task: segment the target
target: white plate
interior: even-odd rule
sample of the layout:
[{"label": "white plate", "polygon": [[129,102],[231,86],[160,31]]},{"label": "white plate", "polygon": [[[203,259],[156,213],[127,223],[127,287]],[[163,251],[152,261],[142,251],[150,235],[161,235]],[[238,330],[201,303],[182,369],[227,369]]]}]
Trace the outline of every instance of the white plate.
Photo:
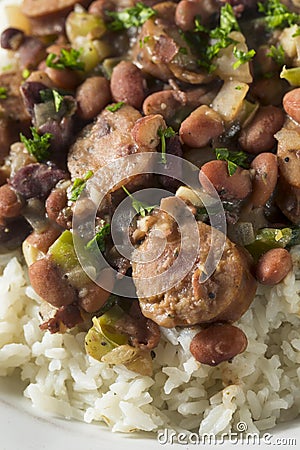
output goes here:
[{"label": "white plate", "polygon": [[166,443],[166,433],[160,434],[160,440],[153,434],[140,433],[134,434],[118,434],[112,433],[104,426],[97,424],[88,424],[51,417],[32,407],[30,401],[25,399],[22,395],[23,384],[15,377],[10,379],[6,378],[0,378],[0,431],[0,450],[61,450],[65,448],[72,450],[114,450],[118,449],[127,450],[155,450],[159,449],[190,450],[197,448],[213,448],[218,447],[224,450],[234,449],[243,447],[264,450],[272,448],[300,449],[300,420],[278,425],[275,429],[265,431],[261,433],[261,437],[246,434],[244,438],[238,442],[235,434],[227,437],[227,442],[223,442],[220,438],[211,438],[195,445],[196,436],[191,437],[191,443],[186,436],[181,436],[182,444],[174,444]]}]

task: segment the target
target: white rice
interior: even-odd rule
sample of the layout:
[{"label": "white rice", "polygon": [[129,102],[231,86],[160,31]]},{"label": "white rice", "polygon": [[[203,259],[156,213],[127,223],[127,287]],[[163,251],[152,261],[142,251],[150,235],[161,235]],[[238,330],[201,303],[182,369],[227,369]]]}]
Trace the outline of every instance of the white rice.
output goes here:
[{"label": "white rice", "polygon": [[251,433],[272,428],[277,422],[294,419],[300,412],[300,247],[293,249],[294,269],[282,283],[272,288],[260,286],[253,304],[238,323],[248,337],[248,349],[229,363],[225,362],[214,368],[197,363],[189,352],[189,343],[196,329],[163,330],[161,342],[155,353],[153,377],[141,376],[128,370],[123,366],[112,367],[86,356],[83,345],[84,333],[52,334],[39,330],[39,300],[28,283],[26,271],[15,256],[11,259],[1,256],[0,264],[7,264],[0,279],[0,376],[9,376],[19,367],[22,380],[29,383],[23,394],[30,399],[35,407],[54,415],[89,422],[104,422],[115,432],[129,432],[137,430],[156,431],[165,428],[219,434],[234,431],[241,421],[246,423]]}]

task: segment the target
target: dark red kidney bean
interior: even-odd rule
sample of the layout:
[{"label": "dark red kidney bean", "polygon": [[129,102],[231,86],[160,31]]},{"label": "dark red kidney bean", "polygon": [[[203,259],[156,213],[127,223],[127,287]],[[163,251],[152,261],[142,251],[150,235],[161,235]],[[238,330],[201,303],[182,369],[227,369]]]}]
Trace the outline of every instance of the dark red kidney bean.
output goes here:
[{"label": "dark red kidney bean", "polygon": [[25,107],[31,115],[33,115],[34,109],[34,105],[37,104],[41,102],[41,96],[40,92],[43,90],[47,89],[47,86],[46,86],[40,82],[31,82],[25,81],[20,87],[20,92],[21,92]]},{"label": "dark red kidney bean", "polygon": [[[83,310],[90,313],[98,311],[104,304],[107,300],[114,285],[114,273],[113,269],[109,268],[107,269],[103,269],[98,278],[97,283],[91,283],[83,287],[82,291],[79,291],[78,303]],[[105,285],[109,287],[109,290],[106,290],[100,286],[105,282]]]},{"label": "dark red kidney bean", "polygon": [[14,176],[10,179],[9,184],[25,199],[36,197],[42,199],[48,196],[52,188],[56,185],[58,181],[67,178],[67,174],[63,170],[59,169],[53,164],[48,165],[44,164],[34,163],[25,166],[18,170]]},{"label": "dark red kidney bean", "polygon": [[32,69],[36,68],[41,61],[46,57],[46,49],[44,44],[40,40],[35,37],[27,36],[23,41],[18,50],[21,69]]},{"label": "dark red kidney bean", "polygon": [[284,114],[281,109],[271,105],[267,106],[261,107],[256,114],[253,120],[240,132],[239,143],[244,150],[250,153],[255,154],[270,151],[273,149],[277,142],[273,135],[282,128],[284,121]]},{"label": "dark red kidney bean", "polygon": [[224,361],[230,361],[232,358],[246,350],[247,344],[247,338],[243,331],[236,327],[230,324],[213,324],[197,333],[192,340],[190,346],[190,350],[195,359],[201,363],[213,366],[217,365]]},{"label": "dark red kidney bean", "polygon": [[44,253],[48,253],[47,252],[49,248],[61,234],[61,230],[59,227],[53,226],[49,226],[46,230],[40,233],[36,231],[34,231],[27,237],[26,241],[31,245],[39,250]]},{"label": "dark red kidney bean", "polygon": [[281,282],[287,275],[291,271],[293,266],[292,261],[291,255],[286,249],[280,248],[276,248],[268,251],[260,257],[256,267],[256,277],[259,282],[265,285],[275,285]]},{"label": "dark red kidney bean", "polygon": [[178,4],[176,8],[175,19],[176,25],[184,31],[193,31],[195,28],[195,20],[196,16],[201,16],[201,24],[205,24],[208,18],[211,14],[205,7],[206,3],[201,1],[181,0]]},{"label": "dark red kidney bean", "polygon": [[212,139],[221,135],[224,131],[224,124],[220,115],[211,108],[206,105],[202,105],[193,111],[181,124],[179,134],[182,141],[188,146],[196,148],[203,147],[209,143]]},{"label": "dark red kidney bean", "polygon": [[47,214],[49,219],[54,221],[56,222],[58,217],[62,210],[66,207],[67,203],[67,193],[65,189],[64,189],[57,188],[52,190],[52,191],[46,200],[46,201],[45,205]]},{"label": "dark red kidney bean", "polygon": [[251,164],[251,168],[255,171],[254,176],[252,180],[252,192],[250,200],[254,208],[264,206],[267,202],[271,196],[277,184],[278,172],[277,156],[271,153],[262,153],[255,157]]},{"label": "dark red kidney bean", "polygon": [[20,46],[24,40],[25,35],[23,31],[19,29],[11,27],[6,29],[1,33],[1,47],[5,49],[16,51]]},{"label": "dark red kidney bean", "polygon": [[156,114],[160,114],[168,122],[175,115],[177,110],[182,107],[182,103],[174,90],[164,90],[166,91],[161,91],[153,93],[147,97],[145,99],[143,103],[143,111],[145,115]]},{"label": "dark red kidney bean", "polygon": [[122,61],[114,68],[112,73],[111,80],[111,91],[113,99],[117,102],[123,102],[136,108],[139,109],[141,108],[143,101],[145,97],[145,81],[143,76],[141,70],[137,68],[134,64],[128,61]]},{"label": "dark red kidney bean", "polygon": [[67,68],[62,70],[49,67],[45,66],[47,67],[44,68],[45,72],[56,87],[59,88],[67,90],[74,90],[80,83],[80,77],[76,71]]},{"label": "dark red kidney bean", "polygon": [[5,184],[0,187],[0,218],[13,218],[19,216],[23,207],[23,203],[16,193],[12,187],[7,184]]},{"label": "dark red kidney bean", "polygon": [[292,90],[286,94],[285,95],[283,99],[283,105],[284,109],[289,116],[294,120],[299,123],[300,123],[300,88],[297,88]]},{"label": "dark red kidney bean", "polygon": [[228,165],[226,161],[214,160],[206,163],[202,166],[199,175],[200,182],[207,191],[210,192],[210,187],[207,182],[206,176],[213,185],[219,194],[224,199],[244,199],[250,194],[252,187],[249,171],[238,167],[232,176],[230,176],[228,170]]},{"label": "dark red kidney bean", "polygon": [[58,266],[49,257],[45,257],[38,260],[29,266],[29,276],[31,285],[38,295],[53,306],[58,308],[62,306],[66,306],[76,301],[77,299],[77,294],[75,288],[69,284],[68,280],[64,278]]},{"label": "dark red kidney bean", "polygon": [[110,86],[109,81],[104,78],[105,77],[96,76],[87,78],[77,89],[76,94],[76,99],[78,108],[77,113],[80,118],[84,120],[90,120],[100,113],[105,106],[111,101],[111,97]]}]

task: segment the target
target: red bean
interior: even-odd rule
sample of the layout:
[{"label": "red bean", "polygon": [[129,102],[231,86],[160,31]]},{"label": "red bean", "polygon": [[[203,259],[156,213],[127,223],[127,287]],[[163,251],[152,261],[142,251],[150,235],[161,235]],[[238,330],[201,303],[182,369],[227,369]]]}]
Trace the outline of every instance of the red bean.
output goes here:
[{"label": "red bean", "polygon": [[39,296],[52,305],[57,308],[68,305],[77,300],[77,294],[75,288],[69,284],[67,279],[63,278],[58,266],[49,257],[45,257],[38,260],[29,267],[29,276],[31,284],[33,288]]},{"label": "red bean", "polygon": [[210,14],[205,8],[206,3],[201,1],[181,0],[178,4],[176,9],[175,18],[176,25],[184,31],[193,31],[195,27],[195,20],[196,16],[201,16],[201,23],[205,24]]},{"label": "red bean", "polygon": [[276,143],[274,136],[276,132],[280,130],[283,125],[284,119],[284,115],[281,109],[271,105],[265,107],[261,107],[256,114],[254,118],[241,132],[239,142],[242,148],[246,151],[253,154],[258,154],[262,152],[270,151],[275,147]]},{"label": "red bean", "polygon": [[[84,286],[79,293],[79,298],[78,302],[82,309],[83,309],[87,312],[95,312],[101,308],[107,300],[113,287],[114,283],[114,273],[112,269],[104,269],[100,274],[98,280],[98,284],[94,283],[89,284],[88,286]],[[107,286],[109,290],[105,290],[101,285],[104,281],[106,286]]]},{"label": "red bean", "polygon": [[4,184],[4,185],[0,187],[0,218],[10,218],[17,217],[20,215],[23,205],[23,203],[17,195],[15,191],[8,184]]},{"label": "red bean", "polygon": [[254,208],[264,206],[267,202],[271,196],[277,184],[278,173],[277,156],[271,153],[261,153],[253,160],[251,164],[251,168],[255,170],[254,177],[252,181],[252,192],[250,200]]},{"label": "red bean", "polygon": [[187,145],[191,147],[203,147],[209,143],[212,139],[217,137],[224,132],[224,125],[221,116],[211,108],[205,105],[202,105],[193,111],[182,123],[179,132],[182,141]]},{"label": "red bean", "polygon": [[283,105],[284,109],[289,116],[297,122],[300,123],[300,88],[296,88],[298,89],[294,89],[286,94],[283,99]]},{"label": "red bean", "polygon": [[87,78],[78,88],[76,92],[76,97],[78,108],[78,116],[84,120],[90,120],[100,113],[105,106],[111,101],[110,85],[108,81],[104,77],[96,76]]},{"label": "red bean", "polygon": [[190,346],[190,351],[197,361],[214,367],[224,361],[230,361],[231,359],[245,350],[247,346],[247,338],[241,329],[229,324],[214,324],[198,332],[192,340]]},{"label": "red bean", "polygon": [[259,282],[266,285],[275,285],[281,282],[287,275],[292,269],[292,261],[290,253],[286,249],[280,248],[276,248],[270,250],[261,256],[257,264],[256,271],[256,277]]},{"label": "red bean", "polygon": [[249,171],[238,167],[233,175],[229,176],[227,161],[214,160],[206,163],[202,166],[199,175],[200,182],[207,191],[210,192],[210,187],[206,180],[208,178],[222,198],[230,200],[231,199],[243,199],[248,196],[252,189]]},{"label": "red bean", "polygon": [[145,84],[143,76],[141,71],[132,63],[128,61],[121,61],[114,69],[111,78],[111,90],[113,99],[117,102],[124,102],[140,110],[145,96],[144,84]]}]

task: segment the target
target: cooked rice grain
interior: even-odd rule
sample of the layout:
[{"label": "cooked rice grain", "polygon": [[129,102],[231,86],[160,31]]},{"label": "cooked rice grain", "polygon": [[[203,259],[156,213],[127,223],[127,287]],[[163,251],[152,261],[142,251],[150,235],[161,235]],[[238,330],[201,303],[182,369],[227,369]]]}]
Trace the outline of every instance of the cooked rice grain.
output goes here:
[{"label": "cooked rice grain", "polygon": [[16,254],[10,259],[1,256],[1,264],[7,264],[0,279],[0,376],[11,375],[17,367],[21,369],[21,379],[29,384],[23,394],[30,399],[34,406],[51,414],[89,422],[104,422],[115,432],[156,431],[162,428],[183,429],[218,434],[236,430],[237,423],[241,421],[247,423],[249,433],[269,429],[280,421],[294,419],[300,411],[300,246],[292,251],[294,270],[281,284],[271,288],[260,286],[253,304],[238,323],[248,337],[248,347],[244,353],[235,357],[232,363],[225,362],[214,368],[199,364],[189,353],[189,343],[199,328],[162,330],[161,342],[155,353],[153,378],[144,377],[130,371],[123,366],[110,367],[87,356],[84,350],[84,333],[50,334],[39,329],[39,300],[28,283],[26,270],[19,262]]}]

